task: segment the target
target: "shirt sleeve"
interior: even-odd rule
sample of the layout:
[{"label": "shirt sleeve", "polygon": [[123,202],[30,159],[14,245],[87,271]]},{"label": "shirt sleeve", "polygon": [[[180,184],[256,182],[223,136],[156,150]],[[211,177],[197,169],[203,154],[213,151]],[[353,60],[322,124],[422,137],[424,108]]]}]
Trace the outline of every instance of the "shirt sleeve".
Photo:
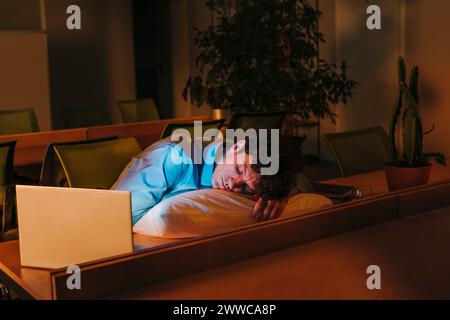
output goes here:
[{"label": "shirt sleeve", "polygon": [[[141,157],[135,158],[122,175],[114,188],[120,190],[131,192],[132,208],[132,215],[133,225],[143,217],[145,213],[161,201],[165,194],[178,179],[182,171],[182,164],[171,162],[171,152],[176,151],[172,145],[165,145],[165,146],[150,150]],[[182,153],[182,150],[177,151]]]}]

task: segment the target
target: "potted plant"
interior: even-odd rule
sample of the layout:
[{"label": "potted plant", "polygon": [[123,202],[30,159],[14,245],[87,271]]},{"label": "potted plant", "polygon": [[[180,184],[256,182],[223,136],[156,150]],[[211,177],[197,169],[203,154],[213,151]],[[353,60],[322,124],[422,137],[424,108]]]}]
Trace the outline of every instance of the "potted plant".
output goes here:
[{"label": "potted plant", "polygon": [[[319,58],[319,44],[325,42],[324,36],[319,30],[319,20],[322,13],[314,8],[308,0],[243,0],[239,1],[221,0],[210,0],[205,4],[216,14],[218,23],[202,31],[198,30],[194,43],[200,52],[195,62],[202,75],[190,77],[183,92],[184,99],[198,106],[208,103],[213,109],[228,109],[232,111],[260,112],[277,111],[287,111],[287,131],[294,129],[299,119],[307,119],[311,117],[335,119],[336,115],[330,105],[341,102],[345,104],[357,82],[346,78],[347,65],[343,61],[340,67]],[[233,3],[233,14],[230,14],[230,3]]]},{"label": "potted plant", "polygon": [[[445,157],[440,153],[430,153],[428,154],[423,152],[423,136],[430,133],[434,130],[435,126],[433,125],[432,129],[424,133],[419,110],[419,93],[418,89],[419,77],[419,70],[418,66],[414,66],[411,71],[409,85],[406,81],[407,74],[405,59],[400,57],[398,63],[399,84],[400,88],[398,101],[393,111],[390,124],[389,132],[392,161],[385,164],[385,170],[389,188],[390,191],[416,186],[428,183],[432,167],[429,159],[434,158],[439,164],[446,165]],[[397,129],[401,121],[401,133],[403,149],[402,153],[398,152],[396,137]]]}]

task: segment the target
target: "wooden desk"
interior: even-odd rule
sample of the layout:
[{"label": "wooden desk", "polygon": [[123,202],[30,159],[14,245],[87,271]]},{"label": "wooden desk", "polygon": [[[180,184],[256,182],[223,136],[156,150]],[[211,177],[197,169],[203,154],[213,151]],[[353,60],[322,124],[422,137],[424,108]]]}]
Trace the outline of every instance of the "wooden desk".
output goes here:
[{"label": "wooden desk", "polygon": [[[8,286],[15,290],[23,299],[40,299],[49,300],[53,298],[52,285],[52,274],[54,271],[47,269],[42,269],[21,267],[20,258],[19,241],[8,241],[10,242],[0,243],[0,280],[5,282]],[[176,242],[176,240],[156,238],[146,237],[140,235],[134,234],[133,238],[136,252],[147,249],[167,245]]]},{"label": "wooden desk", "polygon": [[[0,279],[21,296],[25,298],[45,299],[96,298],[120,295],[120,297],[158,297],[153,288],[160,288],[160,298],[169,297],[187,297],[190,291],[194,297],[209,291],[191,292],[195,277],[207,283],[209,276],[193,275],[179,291],[174,290],[174,279],[204,271],[209,275],[208,270],[252,258],[356,230],[419,213],[450,206],[450,180],[393,193],[376,195],[372,197],[315,211],[304,211],[289,217],[241,228],[225,233],[188,241],[176,242],[148,238],[135,235],[136,251],[132,254],[110,258],[81,265],[83,286],[83,291],[69,291],[66,286],[67,274],[64,269],[54,270],[45,270],[20,267],[18,242],[14,241],[0,244]],[[345,252],[336,252],[343,260],[333,264],[334,255],[327,256],[328,248],[333,246],[325,241],[322,258],[301,254],[304,258],[295,262],[294,267],[302,263],[311,267],[304,270],[298,277],[310,277],[310,297],[323,291],[314,291],[312,279],[318,279],[322,273],[329,275],[319,267],[328,267],[332,270],[343,267],[344,260],[352,256]],[[276,281],[277,274],[290,275],[289,270],[269,268],[275,265],[272,257],[271,261],[263,271],[259,270],[260,278],[248,278],[255,286],[250,291],[263,290],[258,285],[263,286],[267,289],[252,298],[261,297],[271,290],[283,297],[279,290],[271,288],[277,285],[268,280]],[[351,177],[339,181],[344,184],[353,184],[359,177]],[[323,265],[305,261],[307,257],[322,259]],[[234,298],[246,297],[245,290],[236,284],[236,290],[242,289]],[[273,276],[268,278],[267,282],[260,280],[267,275],[262,272],[274,272]],[[281,265],[288,269],[289,254]],[[397,250],[407,249],[407,243],[397,242],[402,244]],[[239,281],[244,273],[236,273],[235,281]],[[206,298],[220,297],[220,292],[216,295],[204,296]],[[231,268],[232,272],[227,276],[232,278],[236,269]],[[293,285],[285,294],[291,294],[294,289]],[[287,281],[286,277],[280,276],[280,281]],[[354,244],[354,251],[358,244],[358,238]],[[382,173],[377,173],[378,178],[383,177]],[[356,268],[355,265],[349,264],[349,268]],[[143,291],[132,291],[144,287]],[[400,239],[388,238],[395,242]],[[225,285],[223,295],[227,294]],[[418,249],[421,243],[416,243]],[[315,274],[308,274],[314,270]],[[259,285],[255,281],[262,281]]]},{"label": "wooden desk", "polygon": [[[123,299],[154,299],[158,300],[211,299],[227,300],[246,299],[250,300],[271,299],[440,299],[450,299],[450,207],[446,207],[409,218],[391,221],[361,230],[310,243],[207,271],[111,297]],[[378,265],[381,269],[381,290],[369,291],[366,286],[367,266]]]},{"label": "wooden desk", "polygon": [[[371,188],[373,195],[378,195],[383,194],[388,192],[387,182],[384,171],[377,171],[373,172],[364,174],[331,180],[324,182],[326,183],[343,185],[356,186],[367,186]],[[444,166],[434,163],[433,164],[430,179],[430,183],[434,183],[446,180],[450,180],[450,166]]]}]

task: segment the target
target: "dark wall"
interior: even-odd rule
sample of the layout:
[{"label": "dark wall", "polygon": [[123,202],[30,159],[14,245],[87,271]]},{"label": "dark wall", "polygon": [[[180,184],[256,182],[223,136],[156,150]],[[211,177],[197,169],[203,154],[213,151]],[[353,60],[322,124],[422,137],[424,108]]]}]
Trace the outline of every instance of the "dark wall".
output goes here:
[{"label": "dark wall", "polygon": [[0,30],[39,30],[41,25],[40,26],[39,0],[0,0]]},{"label": "dark wall", "polygon": [[170,9],[168,0],[133,0],[134,51],[135,55],[136,92],[138,98],[153,98],[158,107],[161,118],[169,118],[173,117],[172,87],[171,80],[171,57],[170,41],[171,37],[170,22]]},{"label": "dark wall", "polygon": [[[63,110],[86,108],[104,108],[109,112],[113,120],[120,121],[116,104],[117,100],[135,99],[134,68],[131,5],[131,0],[46,0],[46,8],[49,50],[51,96],[53,115],[53,125],[55,129],[63,128],[62,114]],[[81,30],[68,30],[66,26],[66,8],[73,4],[81,7],[82,26]]]}]

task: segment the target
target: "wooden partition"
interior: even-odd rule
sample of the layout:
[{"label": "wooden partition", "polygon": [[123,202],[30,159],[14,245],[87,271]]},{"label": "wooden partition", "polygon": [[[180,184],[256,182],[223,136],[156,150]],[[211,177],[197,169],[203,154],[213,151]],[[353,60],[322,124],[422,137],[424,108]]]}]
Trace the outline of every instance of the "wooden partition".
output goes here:
[{"label": "wooden partition", "polygon": [[83,281],[83,290],[68,290],[66,284],[68,276],[65,269],[51,270],[24,268],[20,266],[18,241],[0,244],[0,279],[25,298],[50,299],[99,298],[124,293],[131,290],[164,281],[276,251],[396,219],[409,215],[449,205],[450,180],[412,189],[377,196],[315,211],[301,212],[288,218],[280,219],[233,230],[229,232],[196,239],[178,242],[141,250],[137,250],[133,253],[92,262],[81,265]]},{"label": "wooden partition", "polygon": [[14,164],[16,167],[38,165],[42,163],[47,146],[51,143],[60,142],[82,141],[87,139],[87,129],[70,129],[68,130],[48,131],[35,133],[11,135],[4,135],[0,136],[0,142],[7,141],[17,141],[15,152]]},{"label": "wooden partition", "polygon": [[210,120],[210,117],[193,117],[189,118],[171,119],[145,122],[111,125],[86,128],[50,131],[22,134],[0,136],[0,142],[11,141],[17,141],[14,163],[16,167],[33,166],[40,165],[43,161],[46,149],[49,143],[80,141],[111,136],[128,137],[135,137],[138,141],[142,148],[145,148],[158,140],[161,133],[168,122],[186,122]]},{"label": "wooden partition", "polygon": [[422,187],[416,187],[407,192],[403,192],[399,194],[399,217],[405,217],[417,214],[421,212],[440,208],[450,206],[450,182],[447,183],[435,183],[430,185],[425,189]]},{"label": "wooden partition", "polygon": [[126,291],[217,267],[269,253],[316,240],[391,220],[397,217],[397,199],[389,196],[355,204],[340,206],[301,216],[273,221],[239,229],[226,233],[192,241],[187,241],[169,246],[147,250],[126,256],[120,257],[112,261],[105,261],[95,264],[87,264],[81,267],[84,283],[83,290],[68,290],[66,284],[68,275],[65,270],[59,270],[51,273],[54,299],[76,299],[105,297]]},{"label": "wooden partition", "polygon": [[144,149],[153,143],[158,141],[163,130],[168,122],[183,122],[204,121],[209,120],[212,118],[204,116],[206,117],[198,117],[174,119],[163,120],[144,122],[131,123],[87,128],[87,139],[95,139],[104,137],[117,135],[121,138],[128,137],[135,137],[142,148]]}]

